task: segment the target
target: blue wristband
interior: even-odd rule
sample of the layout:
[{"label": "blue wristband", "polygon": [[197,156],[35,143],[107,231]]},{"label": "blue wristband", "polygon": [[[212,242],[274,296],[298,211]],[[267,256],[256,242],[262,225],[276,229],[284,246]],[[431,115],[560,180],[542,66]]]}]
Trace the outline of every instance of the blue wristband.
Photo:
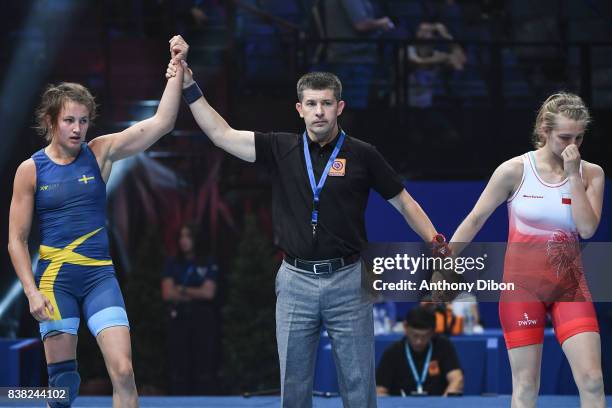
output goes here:
[{"label": "blue wristband", "polygon": [[182,93],[183,99],[189,104],[191,104],[196,101],[201,97],[203,97],[203,94],[201,90],[196,82],[193,83],[193,84],[183,90]]}]

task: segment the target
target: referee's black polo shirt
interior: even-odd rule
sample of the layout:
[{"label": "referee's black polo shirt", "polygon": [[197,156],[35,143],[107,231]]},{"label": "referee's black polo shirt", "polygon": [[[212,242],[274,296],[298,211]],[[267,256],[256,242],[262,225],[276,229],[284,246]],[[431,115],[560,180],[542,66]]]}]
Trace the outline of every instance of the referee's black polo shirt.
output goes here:
[{"label": "referee's black polo shirt", "polygon": [[[365,213],[370,187],[387,200],[393,198],[402,191],[403,185],[399,177],[376,149],[366,142],[347,136],[336,159],[344,164],[344,172],[330,172],[320,194],[317,240],[313,240],[311,221],[313,198],[303,152],[302,135],[287,133],[263,133],[255,132],[256,162],[264,165],[270,170],[273,187],[273,213],[274,227],[281,249],[288,255],[307,260],[322,260],[347,256],[360,252],[367,241],[365,227]],[[338,139],[338,135],[323,147],[309,139],[309,149],[317,184]]]}]

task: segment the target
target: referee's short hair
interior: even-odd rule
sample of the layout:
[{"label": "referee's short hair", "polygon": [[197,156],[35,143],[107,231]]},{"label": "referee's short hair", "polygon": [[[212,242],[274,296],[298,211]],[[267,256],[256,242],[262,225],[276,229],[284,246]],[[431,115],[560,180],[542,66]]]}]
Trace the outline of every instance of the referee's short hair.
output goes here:
[{"label": "referee's short hair", "polygon": [[341,101],[342,87],[341,81],[335,74],[328,72],[311,72],[302,76],[297,83],[297,92],[298,100],[301,102],[303,98],[303,92],[305,89],[320,90],[330,89],[332,90],[337,101]]}]

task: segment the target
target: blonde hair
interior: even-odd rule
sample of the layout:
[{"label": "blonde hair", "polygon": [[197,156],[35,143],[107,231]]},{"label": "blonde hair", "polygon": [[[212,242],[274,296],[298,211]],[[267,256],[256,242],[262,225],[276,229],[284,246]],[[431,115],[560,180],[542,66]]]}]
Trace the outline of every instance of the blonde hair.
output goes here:
[{"label": "blonde hair", "polygon": [[47,142],[51,142],[52,136],[51,127],[57,123],[61,110],[68,101],[72,101],[83,105],[88,109],[90,125],[96,117],[96,104],[94,98],[88,89],[81,84],[64,82],[56,86],[52,84],[48,85],[42,96],[40,104],[36,110],[36,124],[35,129],[39,135],[44,136]]},{"label": "blonde hair", "polygon": [[589,112],[584,102],[578,95],[567,92],[559,92],[548,97],[541,106],[538,113],[533,131],[533,143],[536,148],[542,148],[546,143],[546,139],[542,137],[541,133],[553,130],[556,126],[557,122],[557,116],[561,115],[566,118],[579,122],[583,122],[586,129],[591,120]]}]

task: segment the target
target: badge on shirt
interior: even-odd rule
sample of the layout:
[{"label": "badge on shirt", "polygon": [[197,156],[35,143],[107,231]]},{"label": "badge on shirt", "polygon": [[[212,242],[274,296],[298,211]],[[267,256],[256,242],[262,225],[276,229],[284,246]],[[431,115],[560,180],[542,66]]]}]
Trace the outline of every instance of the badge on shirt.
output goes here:
[{"label": "badge on shirt", "polygon": [[330,168],[328,175],[331,176],[345,176],[346,160],[347,159],[341,158],[340,158],[335,159],[335,160]]},{"label": "badge on shirt", "polygon": [[80,183],[87,184],[93,181],[94,179],[94,177],[92,176],[88,176],[84,174],[83,174],[81,178],[78,179],[79,184]]},{"label": "badge on shirt", "polygon": [[571,205],[571,196],[570,194],[562,193],[562,198],[561,200],[562,204],[569,205]]},{"label": "badge on shirt", "polygon": [[432,360],[429,365],[429,367],[428,372],[429,376],[435,376],[440,375],[440,368],[437,360]]}]

